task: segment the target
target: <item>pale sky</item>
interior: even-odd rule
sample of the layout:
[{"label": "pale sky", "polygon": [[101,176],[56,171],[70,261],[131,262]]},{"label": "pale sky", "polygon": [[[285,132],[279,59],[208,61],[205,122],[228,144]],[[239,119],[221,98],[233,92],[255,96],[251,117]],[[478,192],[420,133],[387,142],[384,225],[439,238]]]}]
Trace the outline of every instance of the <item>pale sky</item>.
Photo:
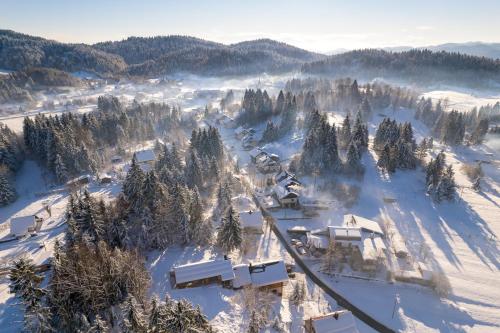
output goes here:
[{"label": "pale sky", "polygon": [[10,29],[20,32],[65,42],[78,42],[91,43],[109,40],[118,40],[131,36],[148,36],[176,34],[193,36],[224,43],[229,43],[258,38],[271,38],[314,51],[327,52],[341,48],[348,49],[393,46],[422,46],[453,42],[481,41],[488,42],[500,42],[500,0],[359,0],[355,1],[319,0],[315,1],[289,0],[144,0],[140,1],[124,0],[65,0],[0,0],[0,29]]}]

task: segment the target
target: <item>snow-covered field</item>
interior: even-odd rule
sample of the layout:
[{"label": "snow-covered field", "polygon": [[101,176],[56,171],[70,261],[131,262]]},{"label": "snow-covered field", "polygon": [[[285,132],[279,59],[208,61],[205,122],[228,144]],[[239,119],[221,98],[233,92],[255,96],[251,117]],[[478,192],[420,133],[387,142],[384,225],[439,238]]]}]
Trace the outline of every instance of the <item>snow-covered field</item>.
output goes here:
[{"label": "snow-covered field", "polygon": [[448,104],[449,109],[453,109],[461,111],[469,111],[475,107],[479,108],[481,106],[488,105],[493,105],[500,101],[500,93],[489,94],[485,94],[479,93],[475,91],[466,91],[442,90],[435,90],[423,93],[422,96],[426,98],[431,98],[435,102],[446,99],[448,100]]}]

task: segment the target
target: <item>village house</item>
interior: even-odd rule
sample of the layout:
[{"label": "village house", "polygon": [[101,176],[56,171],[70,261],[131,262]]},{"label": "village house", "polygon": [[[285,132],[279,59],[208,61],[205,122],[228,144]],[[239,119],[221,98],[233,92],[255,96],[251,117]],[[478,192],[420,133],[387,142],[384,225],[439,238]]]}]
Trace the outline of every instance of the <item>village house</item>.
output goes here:
[{"label": "village house", "polygon": [[153,149],[145,149],[147,150],[143,150],[137,151],[134,153],[136,157],[137,162],[140,164],[151,164],[154,162],[155,158],[155,154]]},{"label": "village house", "polygon": [[18,238],[23,237],[29,234],[40,230],[42,222],[42,219],[40,219],[35,216],[31,215],[32,216],[25,216],[15,217],[11,218],[10,223],[10,231],[9,235]]},{"label": "village house", "polygon": [[277,261],[272,261],[256,263],[251,263],[249,266],[250,275],[253,287],[263,290],[269,291],[281,296],[283,292],[284,285],[288,283],[288,274],[286,266],[283,260],[275,260]]},{"label": "village house", "polygon": [[281,170],[281,165],[279,160],[279,156],[275,154],[267,154],[265,155],[260,155],[256,160],[255,164],[258,171],[265,174],[271,173],[275,173]]},{"label": "village house", "polygon": [[370,220],[353,214],[345,214],[344,217],[343,221],[343,225],[347,227],[356,227],[361,229],[362,231],[375,233],[384,236],[384,233],[381,228],[379,224],[375,221]]},{"label": "village house", "polygon": [[252,163],[256,163],[258,157],[266,155],[268,154],[260,148],[258,147],[255,148],[248,152],[249,153],[251,160]]},{"label": "village house", "polygon": [[349,311],[345,310],[341,310],[326,314],[309,318],[304,323],[305,332],[308,333],[359,333],[355,321],[353,314]]},{"label": "village house", "polygon": [[228,288],[235,276],[233,270],[232,264],[230,260],[208,260],[195,263],[188,264],[175,267],[170,271],[170,281],[172,288],[180,288],[195,287],[215,283],[219,283]]}]

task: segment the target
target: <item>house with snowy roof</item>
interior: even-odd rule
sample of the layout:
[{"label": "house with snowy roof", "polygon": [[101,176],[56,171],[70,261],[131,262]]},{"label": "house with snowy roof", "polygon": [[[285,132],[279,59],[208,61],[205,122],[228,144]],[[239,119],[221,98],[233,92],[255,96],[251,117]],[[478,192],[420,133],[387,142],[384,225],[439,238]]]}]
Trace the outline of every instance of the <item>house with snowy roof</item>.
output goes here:
[{"label": "house with snowy roof", "polygon": [[252,282],[252,286],[259,289],[273,292],[281,296],[282,294],[284,285],[288,283],[288,274],[286,266],[283,260],[276,260],[274,261],[270,261],[257,263],[253,263],[249,264],[250,277]]},{"label": "house with snowy roof", "polygon": [[232,264],[230,260],[208,260],[199,262],[187,264],[174,267],[170,272],[170,281],[172,288],[180,288],[195,287],[215,283],[219,283],[226,287],[228,287],[235,276],[233,270]]},{"label": "house with snowy roof", "polygon": [[259,234],[263,233],[263,226],[264,218],[261,211],[257,209],[250,209],[246,211],[239,211],[239,220],[244,232],[249,233],[255,233]]},{"label": "house with snowy roof", "polygon": [[343,225],[347,227],[356,227],[361,229],[362,231],[375,233],[384,236],[384,233],[381,228],[378,222],[374,221],[352,214],[345,214],[343,221]]},{"label": "house with snowy roof", "polygon": [[15,217],[11,218],[10,223],[10,235],[17,238],[25,236],[32,232],[36,231],[37,227],[37,220],[35,216],[31,215],[32,216],[23,216]]},{"label": "house with snowy roof", "polygon": [[256,147],[249,151],[249,154],[252,162],[255,163],[259,157],[267,155],[267,152],[266,152],[261,149],[262,148]]},{"label": "house with snowy roof", "polygon": [[151,164],[154,162],[155,158],[155,154],[153,149],[145,149],[147,150],[143,150],[137,151],[134,153],[136,157],[137,162],[140,164]]},{"label": "house with snowy roof", "polygon": [[359,333],[355,321],[353,314],[349,311],[345,310],[341,310],[322,315],[309,318],[304,323],[305,332],[308,333]]}]

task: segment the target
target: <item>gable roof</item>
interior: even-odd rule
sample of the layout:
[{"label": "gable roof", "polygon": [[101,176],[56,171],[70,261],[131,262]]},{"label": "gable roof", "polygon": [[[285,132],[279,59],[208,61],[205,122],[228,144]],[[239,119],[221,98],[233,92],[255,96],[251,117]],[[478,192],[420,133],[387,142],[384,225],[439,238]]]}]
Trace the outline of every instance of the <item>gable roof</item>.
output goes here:
[{"label": "gable roof", "polygon": [[250,268],[250,273],[253,287],[262,287],[282,282],[288,282],[288,275],[285,264],[283,260],[277,260],[279,261],[274,261],[258,263],[252,264]]},{"label": "gable roof", "polygon": [[33,216],[21,216],[19,217],[15,217],[11,218],[10,223],[10,233],[16,235],[26,234],[27,233],[29,228],[34,226],[35,221],[35,217]]},{"label": "gable roof", "polygon": [[359,228],[345,227],[332,226],[328,226],[328,229],[330,238],[337,240],[361,240],[361,232]]},{"label": "gable roof", "polygon": [[196,281],[198,280],[220,276],[222,281],[226,281],[234,279],[234,274],[231,262],[230,260],[209,260],[200,262],[183,265],[175,267],[171,270],[174,272],[175,276],[176,283],[182,283]]},{"label": "gable roof", "polygon": [[359,333],[356,326],[355,322],[354,317],[350,311],[338,311],[326,315],[314,318],[311,318],[312,324],[314,328],[315,333]]},{"label": "gable roof", "polygon": [[373,232],[381,235],[385,235],[384,234],[380,226],[377,222],[352,214],[346,214],[348,215],[344,215],[344,226],[349,227],[357,227],[363,229],[364,231]]},{"label": "gable roof", "polygon": [[248,210],[250,211],[240,212],[239,215],[240,221],[243,228],[245,228],[262,229],[263,221],[263,216],[260,210]]},{"label": "gable roof", "polygon": [[153,150],[152,149],[148,149],[146,150],[136,151],[135,154],[136,158],[138,163],[142,163],[152,161],[155,159],[155,154]]},{"label": "gable roof", "polygon": [[252,282],[250,274],[249,265],[247,264],[241,264],[233,266],[233,270],[235,275],[235,278],[232,283],[234,289],[235,288],[240,288],[251,284]]}]

